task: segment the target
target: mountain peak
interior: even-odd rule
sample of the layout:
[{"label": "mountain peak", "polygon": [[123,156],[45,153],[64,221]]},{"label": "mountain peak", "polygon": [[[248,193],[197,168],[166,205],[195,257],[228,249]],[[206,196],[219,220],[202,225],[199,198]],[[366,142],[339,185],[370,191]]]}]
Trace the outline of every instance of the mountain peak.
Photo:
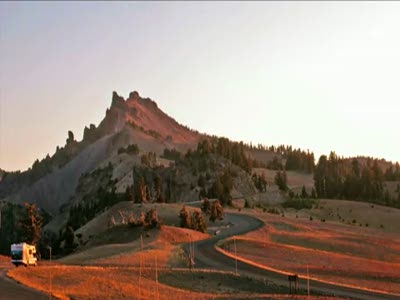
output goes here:
[{"label": "mountain peak", "polygon": [[99,126],[102,133],[101,135],[115,133],[123,129],[126,124],[131,125],[155,137],[176,142],[180,144],[192,144],[196,142],[198,138],[198,134],[181,125],[161,110],[159,108],[156,102],[149,98],[142,98],[136,90],[129,93],[129,96],[126,100],[115,91],[112,92],[112,103],[110,109],[107,109],[105,117]]},{"label": "mountain peak", "polygon": [[131,93],[130,91],[129,98],[126,100],[139,100],[140,98],[140,96],[138,92],[136,91],[132,91]]}]

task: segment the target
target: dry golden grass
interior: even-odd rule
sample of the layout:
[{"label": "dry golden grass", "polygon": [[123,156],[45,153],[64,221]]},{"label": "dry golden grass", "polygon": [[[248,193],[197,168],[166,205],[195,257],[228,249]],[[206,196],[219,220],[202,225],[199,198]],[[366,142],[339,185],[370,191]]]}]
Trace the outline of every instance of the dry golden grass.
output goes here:
[{"label": "dry golden grass", "polygon": [[[373,229],[363,228],[348,225],[325,223],[300,219],[284,218],[280,216],[265,214],[256,215],[267,222],[265,227],[241,237],[236,237],[238,256],[265,266],[282,271],[306,276],[308,265],[311,278],[364,288],[400,294],[400,236]],[[226,245],[232,249],[231,241]]]},{"label": "dry golden grass", "polygon": [[[338,222],[351,223],[355,220],[357,226],[365,227],[367,223],[369,228],[378,228],[380,231],[396,233],[398,237],[400,233],[400,209],[393,208],[369,203],[353,201],[340,200],[322,199],[319,204],[319,207],[310,211],[308,213],[319,219],[323,218],[327,220]],[[384,228],[380,228],[382,224]]]},{"label": "dry golden grass", "polygon": [[[156,274],[155,269],[144,269],[139,277],[139,268],[128,268],[80,266],[73,266],[60,265],[52,267],[46,266],[34,268],[15,268],[8,272],[8,275],[14,279],[28,286],[46,293],[50,293],[50,278],[52,278],[52,294],[62,299],[78,299],[82,300],[91,299],[183,299],[217,299],[306,299],[306,296],[293,296],[277,294],[237,293],[222,293],[194,292],[169,286],[156,281]],[[324,299],[328,300],[340,298],[311,296],[311,299]],[[182,281],[188,276],[187,272],[179,273]]]},{"label": "dry golden grass", "polygon": [[143,240],[143,251],[139,251],[141,248],[141,241],[136,241],[137,250],[92,261],[91,264],[112,265],[130,265],[139,266],[141,261],[143,266],[148,266],[153,267],[155,263],[155,255],[158,259],[158,265],[162,267],[173,266],[181,266],[185,265],[186,261],[177,244],[205,239],[205,238],[210,237],[206,234],[187,229],[168,226],[163,226],[156,239],[146,244],[146,239]]},{"label": "dry golden grass", "polygon": [[139,269],[135,269],[110,267],[72,266],[61,265],[51,267],[45,266],[34,268],[17,268],[8,272],[8,275],[14,279],[28,286],[39,290],[46,293],[50,292],[50,278],[52,278],[52,293],[57,296],[63,299],[73,298],[80,299],[170,299],[172,294],[177,299],[185,299],[189,298],[198,299],[204,299],[211,298],[210,295],[190,292],[178,289],[162,284],[156,282],[155,277],[156,275],[155,270],[147,270],[140,277],[140,285],[139,282]]},{"label": "dry golden grass", "polygon": [[[130,265],[139,266],[140,259],[144,263],[153,265],[155,255],[157,255],[159,260],[160,265],[165,266],[170,258],[172,264],[176,263],[181,266],[183,259],[178,252],[179,248],[178,244],[207,238],[208,234],[201,233],[196,231],[164,225],[160,230],[155,229],[148,231],[142,233],[142,243],[139,233],[134,241],[127,243],[106,244],[84,250],[70,255],[59,260],[60,263],[69,264],[102,265]],[[128,231],[134,229],[127,227]],[[181,263],[175,261],[180,259]]]}]

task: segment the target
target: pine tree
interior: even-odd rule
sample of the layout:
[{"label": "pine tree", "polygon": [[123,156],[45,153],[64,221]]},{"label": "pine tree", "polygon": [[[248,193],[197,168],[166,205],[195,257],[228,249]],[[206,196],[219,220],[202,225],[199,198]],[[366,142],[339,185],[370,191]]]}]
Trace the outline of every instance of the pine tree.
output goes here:
[{"label": "pine tree", "polygon": [[191,221],[190,216],[187,210],[186,209],[185,204],[180,211],[179,217],[180,219],[180,226],[183,228],[191,228]]},{"label": "pine tree", "polygon": [[223,218],[223,208],[222,206],[218,200],[216,200],[212,203],[210,211],[210,221],[215,222],[217,219],[222,220]]},{"label": "pine tree", "polygon": [[30,204],[25,201],[24,206],[25,210],[23,212],[19,221],[19,226],[21,230],[21,234],[23,238],[23,240],[30,244],[36,244],[40,238],[41,232],[41,228],[43,220],[42,216],[38,212],[35,204]]},{"label": "pine tree", "polygon": [[305,186],[303,184],[301,194],[301,198],[306,199],[304,198],[308,198],[308,194],[307,194]]},{"label": "pine tree", "polygon": [[147,202],[146,195],[146,187],[143,176],[140,176],[136,184],[135,198],[135,202],[138,203],[143,203]]},{"label": "pine tree", "polygon": [[64,248],[68,249],[72,249],[74,248],[74,244],[75,236],[73,228],[70,226],[68,226],[65,233],[65,246]]}]

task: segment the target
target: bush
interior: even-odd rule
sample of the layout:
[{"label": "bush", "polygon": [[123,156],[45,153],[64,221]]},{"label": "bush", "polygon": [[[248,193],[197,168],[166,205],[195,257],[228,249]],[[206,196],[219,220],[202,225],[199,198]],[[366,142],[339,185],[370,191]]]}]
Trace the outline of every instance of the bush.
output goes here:
[{"label": "bush", "polygon": [[218,219],[219,220],[223,220],[224,216],[223,218],[224,211],[222,206],[218,200],[216,200],[212,203],[210,211],[210,221],[214,222]]},{"label": "bush", "polygon": [[313,206],[315,202],[315,200],[313,199],[288,199],[281,205],[285,208],[293,208],[297,210],[304,209],[311,209]]},{"label": "bush", "polygon": [[278,214],[276,215],[280,214],[280,212],[277,208],[273,207],[272,208],[268,208],[267,212],[273,214]]}]

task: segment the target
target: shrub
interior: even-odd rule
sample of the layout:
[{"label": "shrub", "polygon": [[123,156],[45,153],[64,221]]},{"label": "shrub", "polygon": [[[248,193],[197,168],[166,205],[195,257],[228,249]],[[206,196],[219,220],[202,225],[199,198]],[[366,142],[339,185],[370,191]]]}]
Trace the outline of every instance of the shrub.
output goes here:
[{"label": "shrub", "polygon": [[313,206],[315,202],[315,200],[313,199],[288,199],[281,205],[285,208],[295,208],[296,210],[305,209],[311,209]]},{"label": "shrub", "polygon": [[224,211],[222,206],[218,200],[216,200],[212,203],[210,211],[210,221],[214,222],[218,219],[219,220],[223,220],[223,217]]}]

